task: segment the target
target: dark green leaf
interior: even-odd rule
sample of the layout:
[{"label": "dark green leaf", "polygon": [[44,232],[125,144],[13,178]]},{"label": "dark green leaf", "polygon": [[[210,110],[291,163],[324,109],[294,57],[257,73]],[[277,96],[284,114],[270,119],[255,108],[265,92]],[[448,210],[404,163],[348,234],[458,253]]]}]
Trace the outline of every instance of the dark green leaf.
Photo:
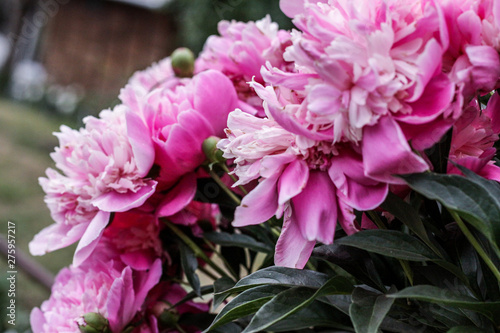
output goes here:
[{"label": "dark green leaf", "polygon": [[390,309],[395,299],[388,298],[383,294],[375,294],[362,288],[356,288],[352,295],[353,302],[348,310],[353,323],[356,333],[378,333],[379,328]]},{"label": "dark green leaf", "polygon": [[428,235],[424,225],[420,218],[419,213],[409,204],[394,194],[389,192],[387,197],[381,207],[386,210],[392,214],[408,227],[412,231],[428,246],[433,250],[436,254],[441,255],[441,251],[430,239]]},{"label": "dark green leaf", "polygon": [[345,278],[340,276],[336,276],[327,281],[321,288],[317,289],[299,286],[288,289],[280,293],[264,305],[255,315],[244,331],[246,333],[258,332],[274,325],[312,303],[316,298],[328,295],[337,294],[349,294],[353,289],[352,284]]},{"label": "dark green leaf", "polygon": [[289,288],[280,286],[279,286],[259,286],[245,291],[229,302],[218,314],[209,328],[211,330],[234,320],[254,313],[259,310],[262,306],[270,300],[277,294]]},{"label": "dark green leaf", "polygon": [[181,264],[184,272],[190,285],[195,293],[199,296],[201,296],[201,288],[199,278],[195,272],[198,267],[198,262],[196,257],[193,251],[187,246],[183,243],[179,241],[179,246],[181,258]]},{"label": "dark green leaf", "polygon": [[235,283],[231,278],[227,277],[222,277],[214,282],[214,293],[213,308],[215,308],[219,307],[222,303],[231,293],[226,291],[230,290],[235,284]]},{"label": "dark green leaf", "polygon": [[240,333],[242,330],[242,328],[236,324],[234,323],[229,323],[227,324],[210,331],[212,333]]},{"label": "dark green leaf", "polygon": [[[303,286],[318,289],[328,281],[328,275],[314,271],[294,269],[290,268],[273,266],[260,270],[249,275],[240,280],[233,288],[223,291],[224,294],[231,293],[235,293],[260,285],[280,285],[292,287],[295,286]],[[216,290],[216,296],[218,294]]]},{"label": "dark green leaf", "polygon": [[480,329],[476,327],[472,326],[456,326],[458,327],[454,327],[447,331],[447,333],[487,333],[488,331]]},{"label": "dark green leaf", "polygon": [[349,236],[336,240],[336,244],[351,246],[390,257],[412,261],[424,261],[438,259],[432,251],[416,238],[402,232],[393,230],[365,230]]},{"label": "dark green leaf", "polygon": [[326,304],[316,301],[315,301],[310,304],[292,315],[269,327],[267,330],[273,332],[289,332],[310,327],[316,327],[320,326],[336,328],[345,332],[349,332],[352,330],[350,321],[348,316],[338,311],[334,308]]},{"label": "dark green leaf", "polygon": [[489,319],[498,324],[500,323],[500,302],[481,302],[469,296],[457,293],[449,289],[442,289],[434,286],[426,285],[418,285],[420,286],[415,286],[404,289],[394,294],[386,295],[390,298],[410,298],[435,303],[447,305],[463,309],[466,309],[482,313],[488,317]]},{"label": "dark green leaf", "polygon": [[448,164],[448,157],[451,145],[452,133],[453,129],[450,129],[441,139],[430,148],[424,151],[432,164],[434,171],[438,173],[446,173]]},{"label": "dark green leaf", "polygon": [[238,247],[247,248],[254,251],[259,252],[269,253],[273,251],[273,248],[266,244],[258,241],[251,237],[247,235],[241,234],[232,234],[224,232],[211,232],[209,233],[205,233],[204,236],[206,239],[216,244],[223,246],[234,246]]},{"label": "dark green leaf", "polygon": [[449,209],[455,211],[486,236],[497,249],[500,242],[500,186],[497,182],[487,180],[462,167],[458,166],[468,178],[456,175],[445,175],[430,173],[413,174],[402,176],[411,188],[430,199],[437,200]]}]

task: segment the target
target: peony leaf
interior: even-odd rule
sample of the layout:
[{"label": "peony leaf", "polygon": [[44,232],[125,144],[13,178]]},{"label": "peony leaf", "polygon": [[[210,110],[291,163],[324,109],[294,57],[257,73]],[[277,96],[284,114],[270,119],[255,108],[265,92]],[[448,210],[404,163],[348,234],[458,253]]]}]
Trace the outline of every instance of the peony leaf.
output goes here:
[{"label": "peony leaf", "polygon": [[395,299],[388,298],[383,294],[375,294],[359,287],[353,291],[352,298],[353,303],[351,305],[349,309],[349,313],[356,332],[357,333],[375,333],[379,332],[379,328],[395,300]]},{"label": "peony leaf", "polygon": [[493,321],[496,325],[500,324],[500,302],[481,302],[476,299],[449,289],[442,289],[438,287],[427,285],[421,285],[417,286],[409,287],[393,294],[386,295],[386,297],[393,298],[410,298],[455,307],[475,311],[483,314]]},{"label": "peony leaf", "polygon": [[186,276],[189,283],[196,295],[201,296],[201,290],[200,281],[198,276],[195,271],[198,267],[198,262],[196,257],[193,251],[182,242],[179,242],[179,247],[180,251],[181,261],[182,268]]},{"label": "peony leaf", "polygon": [[210,232],[203,235],[208,240],[216,244],[223,246],[233,246],[238,247],[247,248],[254,251],[259,252],[269,253],[273,251],[273,248],[263,243],[258,241],[251,237],[247,235],[241,234],[231,234],[224,232]]},{"label": "peony leaf", "polygon": [[457,165],[457,166],[467,177],[455,175],[445,175],[430,173],[423,173],[406,175],[402,177],[412,189],[431,199],[437,200],[447,208],[456,212],[479,231],[485,235],[491,242],[498,252],[500,241],[500,186],[497,182],[484,179],[467,169]]},{"label": "peony leaf", "polygon": [[365,230],[355,234],[336,240],[336,245],[347,245],[383,255],[399,259],[413,261],[425,261],[438,259],[432,251],[417,239],[409,235],[399,231],[389,230]]}]

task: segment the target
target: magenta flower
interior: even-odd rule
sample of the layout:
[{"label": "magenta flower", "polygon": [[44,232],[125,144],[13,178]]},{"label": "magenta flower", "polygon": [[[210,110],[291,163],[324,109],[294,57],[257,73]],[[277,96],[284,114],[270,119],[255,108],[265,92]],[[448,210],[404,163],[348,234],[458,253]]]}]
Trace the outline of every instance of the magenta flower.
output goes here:
[{"label": "magenta flower", "polygon": [[39,307],[32,310],[30,318],[33,333],[74,332],[80,332],[79,326],[88,325],[82,317],[88,313],[97,313],[108,320],[110,329],[114,333],[119,333],[134,317],[140,311],[148,293],[158,282],[162,273],[161,260],[157,260],[150,266],[148,271],[135,271],[115,258],[108,247],[103,246],[97,255],[93,256],[79,267],[71,266],[62,270],[57,276],[52,289],[51,297]]},{"label": "magenta flower", "polygon": [[271,21],[271,17],[267,16],[259,21],[246,23],[233,21],[221,21],[218,25],[219,36],[210,36],[207,40],[201,53],[196,63],[196,71],[200,72],[209,69],[217,69],[226,75],[233,83],[240,99],[244,103],[240,103],[238,107],[249,113],[263,115],[262,102],[248,84],[253,79],[260,83],[264,83],[261,73],[261,67],[267,63],[282,70],[291,69],[292,64],[283,60],[283,53],[286,47],[291,44],[289,32],[278,29],[278,25]]},{"label": "magenta flower", "polygon": [[[500,96],[496,92],[490,99],[486,108],[483,111],[475,100],[464,110],[463,114],[454,125],[449,158],[451,161],[470,169],[485,178],[500,181],[500,168],[493,163],[492,159],[496,153],[496,149],[493,144],[499,139],[498,134],[500,131],[499,117],[500,113]],[[448,173],[457,174],[462,174],[454,164],[449,163],[448,168]]]},{"label": "magenta flower", "polygon": [[146,127],[140,128],[141,124],[127,123],[126,108],[118,105],[113,111],[107,110],[100,113],[100,118],[88,117],[84,119],[85,127],[77,131],[63,126],[60,133],[56,133],[59,139],[60,146],[51,155],[61,173],[51,169],[47,170],[47,178],[41,178],[40,183],[46,194],[45,200],[56,223],[42,230],[30,243],[31,254],[40,255],[64,247],[80,240],[75,254],[74,265],[77,266],[86,259],[99,240],[112,212],[124,212],[141,205],[154,193],[157,182],[147,176],[154,162],[154,151],[151,142],[143,141],[140,147],[129,139],[130,133],[145,131]]},{"label": "magenta flower", "polygon": [[500,69],[500,7],[497,0],[482,0],[478,1],[464,0],[458,1],[444,0],[441,1],[449,32],[450,41],[448,50],[444,56],[444,67],[451,79],[458,87],[461,92],[457,97],[460,105],[465,107],[473,97],[480,93],[487,93],[499,87]]},{"label": "magenta flower", "polygon": [[360,210],[367,210],[375,208],[384,200],[388,190],[388,185],[366,177],[363,173],[363,161],[358,149],[351,144],[334,145],[330,143],[310,140],[285,130],[271,118],[261,119],[238,110],[230,114],[228,121],[227,138],[220,141],[218,147],[224,151],[224,157],[234,160],[236,167],[233,172],[240,178],[235,185],[244,184],[256,179],[260,179],[259,183],[249,194],[244,197],[240,206],[236,210],[233,225],[242,226],[263,223],[274,215],[278,217],[285,216],[281,235],[276,246],[275,261],[276,265],[301,268],[305,265],[317,240],[328,245],[333,242],[337,220],[349,235],[361,229],[354,219],[353,208]]}]

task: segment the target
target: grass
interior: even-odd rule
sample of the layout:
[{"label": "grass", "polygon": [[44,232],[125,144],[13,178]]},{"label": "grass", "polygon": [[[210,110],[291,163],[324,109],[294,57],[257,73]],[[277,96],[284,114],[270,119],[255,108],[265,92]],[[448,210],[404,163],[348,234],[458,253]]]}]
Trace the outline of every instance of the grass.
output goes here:
[{"label": "grass", "polygon": [[[36,109],[19,104],[0,98],[0,233],[6,234],[8,220],[16,223],[16,250],[28,253],[28,244],[35,234],[45,227],[53,223],[48,210],[43,200],[44,194],[38,183],[38,178],[44,175],[46,169],[54,165],[49,155],[57,144],[57,139],[51,134],[58,129],[63,120]],[[43,300],[48,298],[49,292],[20,271],[18,266],[16,290],[16,307],[17,321],[15,329],[19,332],[23,332],[27,327],[29,313],[34,306],[39,306]],[[70,264],[74,248],[70,248],[34,258],[53,273],[57,273],[62,267]],[[6,261],[2,256],[0,274],[0,296],[1,312],[0,329],[14,328],[5,323],[6,318],[4,305],[7,300]]]}]

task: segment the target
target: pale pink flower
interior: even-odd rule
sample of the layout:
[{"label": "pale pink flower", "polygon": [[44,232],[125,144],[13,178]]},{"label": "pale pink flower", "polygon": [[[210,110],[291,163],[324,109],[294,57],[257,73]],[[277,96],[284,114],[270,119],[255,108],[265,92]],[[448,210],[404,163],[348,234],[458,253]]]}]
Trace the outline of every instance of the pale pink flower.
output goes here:
[{"label": "pale pink flower", "polygon": [[46,194],[45,200],[56,223],[41,231],[30,244],[31,254],[40,255],[64,247],[80,240],[75,254],[74,265],[78,266],[91,253],[109,220],[110,212],[123,212],[142,205],[154,192],[157,182],[147,177],[154,160],[154,151],[151,140],[142,142],[140,147],[132,143],[128,136],[136,131],[145,131],[146,127],[140,128],[141,124],[132,126],[127,123],[125,106],[117,106],[113,111],[107,110],[101,112],[99,118],[89,117],[84,119],[85,127],[77,131],[62,125],[60,133],[56,133],[60,144],[51,155],[61,173],[51,169],[47,170],[47,178],[41,178],[40,182]]},{"label": "pale pink flower", "polygon": [[264,116],[261,101],[248,84],[252,79],[260,83],[265,83],[259,70],[268,62],[273,66],[283,70],[292,68],[292,64],[283,60],[283,53],[286,47],[291,44],[289,32],[279,29],[277,23],[272,22],[269,15],[255,22],[220,21],[218,25],[219,36],[209,36],[196,63],[196,71],[201,71],[209,69],[216,69],[222,72],[233,82],[239,98],[243,102],[238,107],[252,114],[257,112],[260,116]]},{"label": "pale pink flower", "polygon": [[[450,104],[454,96],[454,86],[446,75],[441,72],[441,59],[448,46],[448,39],[446,25],[439,6],[430,1],[383,1],[339,0],[326,3],[307,1],[281,1],[286,11],[294,15],[294,23],[301,31],[292,32],[293,45],[286,49],[284,59],[295,63],[295,72],[291,73],[269,66],[263,72],[265,81],[282,90],[286,88],[295,93],[295,100],[288,104],[269,105],[269,109],[275,120],[286,129],[314,140],[330,140],[335,143],[349,141],[362,146],[363,155],[377,153],[392,140],[390,144],[405,145],[403,141],[412,140],[413,147],[419,149],[428,148],[441,137],[452,124],[445,119],[451,113]],[[398,138],[395,132],[387,132],[382,141],[364,140],[366,132],[380,132],[391,131],[397,127],[404,134]],[[368,169],[368,174],[380,179]]]},{"label": "pale pink flower", "polygon": [[363,172],[363,161],[358,148],[350,144],[334,144],[323,141],[315,141],[284,130],[272,117],[262,119],[237,110],[230,114],[228,121],[227,138],[220,141],[218,147],[223,150],[225,158],[233,159],[236,165],[234,172],[239,178],[237,185],[260,179],[259,184],[243,198],[241,205],[236,210],[233,226],[242,226],[263,223],[274,215],[278,217],[285,216],[281,235],[276,246],[275,261],[277,265],[302,268],[306,263],[317,240],[328,245],[333,242],[337,220],[349,235],[361,229],[354,220],[353,208],[360,210],[367,210],[375,208],[384,200],[388,190],[388,186],[365,176]]},{"label": "pale pink flower", "polygon": [[79,267],[71,266],[62,270],[57,276],[49,300],[45,301],[40,307],[32,310],[30,318],[33,333],[74,332],[80,332],[78,325],[85,325],[82,315],[92,312],[99,313],[109,321],[110,328],[113,333],[119,333],[134,317],[140,311],[148,293],[158,282],[162,273],[161,260],[157,260],[149,267],[149,271],[135,271],[118,260],[114,258],[111,250],[105,247]]}]

